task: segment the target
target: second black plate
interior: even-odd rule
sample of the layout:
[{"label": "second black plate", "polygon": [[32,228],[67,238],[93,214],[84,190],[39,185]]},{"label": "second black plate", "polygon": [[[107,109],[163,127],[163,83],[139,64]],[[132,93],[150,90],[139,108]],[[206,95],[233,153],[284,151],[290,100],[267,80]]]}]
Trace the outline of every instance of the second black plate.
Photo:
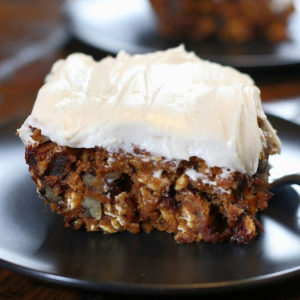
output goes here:
[{"label": "second black plate", "polygon": [[[68,22],[69,28],[75,37],[88,44],[94,47],[114,54],[121,50],[124,50],[130,53],[143,53],[158,50],[163,50],[172,47],[178,46],[178,43],[171,42],[164,39],[159,35],[157,31],[155,18],[153,14],[148,0],[68,0],[64,8],[64,12]],[[253,68],[261,67],[282,66],[300,63],[300,13],[297,9],[296,12],[291,18],[289,24],[289,41],[276,44],[259,42],[257,41],[241,45],[212,42],[190,43],[186,44],[186,49],[195,51],[200,57],[224,64],[236,67]]]}]

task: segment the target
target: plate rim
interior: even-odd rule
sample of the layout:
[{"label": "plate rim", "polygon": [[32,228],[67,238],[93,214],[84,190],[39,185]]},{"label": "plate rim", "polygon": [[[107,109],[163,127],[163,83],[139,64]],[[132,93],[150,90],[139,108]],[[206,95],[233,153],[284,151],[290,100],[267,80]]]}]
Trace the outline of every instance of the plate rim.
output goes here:
[{"label": "plate rim", "polygon": [[159,295],[191,294],[214,293],[225,291],[236,291],[247,288],[255,288],[272,284],[300,276],[300,265],[294,268],[269,274],[252,277],[246,279],[238,280],[225,281],[217,283],[203,283],[181,284],[163,284],[158,287],[156,284],[123,283],[118,281],[99,282],[72,277],[69,277],[41,271],[15,264],[0,258],[0,267],[5,268],[11,271],[43,281],[69,287],[80,288],[96,291],[129,294],[150,294],[148,293]]}]

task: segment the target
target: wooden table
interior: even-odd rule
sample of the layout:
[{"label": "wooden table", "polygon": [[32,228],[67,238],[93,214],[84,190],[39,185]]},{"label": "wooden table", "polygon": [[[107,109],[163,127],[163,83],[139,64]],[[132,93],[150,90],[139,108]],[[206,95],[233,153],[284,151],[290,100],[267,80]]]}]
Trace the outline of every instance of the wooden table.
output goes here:
[{"label": "wooden table", "polygon": [[[71,38],[65,30],[60,11],[62,0],[20,0],[16,1],[8,0],[1,0],[0,5],[0,125],[12,118],[29,114],[36,96],[37,91],[41,85],[53,62],[59,58],[64,57],[71,52],[80,51],[92,54],[98,59],[106,55],[90,48]],[[63,287],[43,282],[0,268],[0,299],[118,299],[121,295],[102,294],[80,290],[73,288]],[[300,96],[300,66],[294,67],[260,71],[252,71],[251,74],[262,91],[263,101]],[[240,292],[232,292],[219,295],[209,295],[212,300],[225,295],[233,299],[241,298],[246,299],[289,299],[300,300],[300,277],[278,284]],[[140,298],[136,296],[129,299]]]}]

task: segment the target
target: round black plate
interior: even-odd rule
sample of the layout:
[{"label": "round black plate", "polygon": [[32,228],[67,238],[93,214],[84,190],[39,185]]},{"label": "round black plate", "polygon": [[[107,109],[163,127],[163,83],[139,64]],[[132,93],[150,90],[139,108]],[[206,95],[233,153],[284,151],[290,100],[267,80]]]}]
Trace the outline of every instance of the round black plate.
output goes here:
[{"label": "round black plate", "polygon": [[[157,31],[155,18],[153,14],[148,0],[68,0],[64,8],[64,12],[68,22],[69,28],[73,35],[84,42],[96,48],[113,53],[124,50],[130,53],[142,53],[165,49],[177,46],[178,43],[167,41],[160,36]],[[190,43],[186,43],[186,49],[195,51],[200,57],[236,67],[245,67],[250,68],[291,65],[300,63],[300,13],[298,9],[295,14],[291,17],[289,27],[289,34],[290,40],[282,43],[274,44],[257,41],[242,45],[213,42]]]},{"label": "round black plate", "polygon": [[[159,232],[148,234],[136,234],[124,233],[109,235],[98,233],[79,232],[64,228],[62,217],[52,213],[38,197],[24,161],[24,147],[14,133],[20,122],[14,122],[0,128],[0,180],[1,184],[0,195],[0,265],[39,278],[64,284],[93,289],[119,292],[188,293],[194,293],[249,286],[274,281],[300,272],[300,199],[296,189],[289,187],[282,188],[276,191],[268,208],[260,217],[266,232],[260,234],[258,238],[248,245],[195,243],[187,245],[178,245],[170,234]],[[283,142],[283,154],[274,160],[274,167],[282,171],[295,172],[300,165],[300,127],[277,118],[270,119],[278,130]]]}]

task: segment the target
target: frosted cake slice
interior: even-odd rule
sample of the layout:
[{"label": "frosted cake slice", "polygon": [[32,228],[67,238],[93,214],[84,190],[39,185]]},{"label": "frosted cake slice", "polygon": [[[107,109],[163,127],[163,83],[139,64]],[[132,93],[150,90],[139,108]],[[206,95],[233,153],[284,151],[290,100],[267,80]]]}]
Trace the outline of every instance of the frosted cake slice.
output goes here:
[{"label": "frosted cake slice", "polygon": [[53,210],[64,216],[65,225],[80,229],[113,233],[127,230],[134,233],[156,229],[174,234],[176,242],[185,243],[199,241],[216,242],[235,241],[239,243],[247,243],[257,235],[262,227],[255,217],[256,211],[265,209],[271,195],[268,191],[268,156],[280,152],[280,142],[262,109],[259,90],[249,77],[231,68],[202,60],[193,53],[189,53],[181,46],[170,50],[141,55],[129,55],[121,51],[116,58],[108,57],[98,62],[83,54],[74,54],[55,63],[38,95],[32,112],[18,132],[26,147],[26,161],[41,198],[50,204]]}]

